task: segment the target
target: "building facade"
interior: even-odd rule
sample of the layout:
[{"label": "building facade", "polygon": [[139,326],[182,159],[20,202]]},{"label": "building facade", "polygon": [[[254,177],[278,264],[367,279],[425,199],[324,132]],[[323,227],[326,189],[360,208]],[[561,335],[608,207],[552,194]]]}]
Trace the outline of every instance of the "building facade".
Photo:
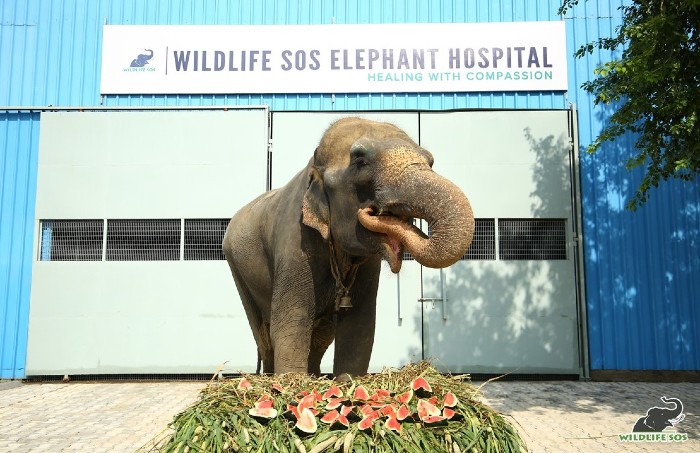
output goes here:
[{"label": "building facade", "polygon": [[[583,44],[614,33],[621,20],[620,1],[585,1],[562,17],[557,15],[558,1],[269,1],[102,1],[9,0],[0,9],[0,297],[0,378],[11,379],[37,375],[203,373],[228,360],[231,371],[255,369],[255,349],[226,264],[213,248],[228,217],[252,196],[281,185],[307,162],[323,129],[338,116],[358,115],[395,122],[436,155],[436,169],[461,185],[474,204],[478,230],[473,256],[444,271],[428,271],[408,261],[400,276],[383,275],[378,303],[381,323],[376,334],[373,369],[431,357],[447,371],[579,375],[609,370],[687,371],[700,369],[700,312],[694,297],[700,290],[700,184],[665,182],[642,208],[630,213],[624,207],[641,179],[641,173],[624,169],[635,139],[626,136],[591,156],[579,151],[594,139],[611,114],[580,89],[598,64],[616,56],[604,51],[576,60],[572,54]],[[565,88],[520,91],[505,89],[432,92],[309,92],[223,93],[113,94],[101,89],[105,26],[218,25],[283,27],[292,25],[509,24],[563,22],[568,74]],[[530,254],[522,252],[523,231],[540,233],[539,239],[526,239]],[[129,249],[137,240],[148,243],[138,254]]]}]

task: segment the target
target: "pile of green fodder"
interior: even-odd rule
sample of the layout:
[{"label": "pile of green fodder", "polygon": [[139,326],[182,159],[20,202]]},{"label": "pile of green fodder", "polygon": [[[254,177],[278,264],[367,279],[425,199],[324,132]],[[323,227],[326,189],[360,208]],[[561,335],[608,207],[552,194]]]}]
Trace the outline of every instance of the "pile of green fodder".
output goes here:
[{"label": "pile of green fodder", "polygon": [[332,452],[372,452],[395,451],[420,453],[433,451],[456,452],[522,452],[526,448],[516,429],[501,415],[479,401],[479,390],[468,382],[468,376],[444,376],[425,361],[402,368],[365,376],[346,383],[294,373],[278,375],[245,375],[241,377],[211,382],[201,393],[199,400],[174,418],[170,426],[173,432],[157,442],[153,450],[163,452],[292,452],[309,453]]}]

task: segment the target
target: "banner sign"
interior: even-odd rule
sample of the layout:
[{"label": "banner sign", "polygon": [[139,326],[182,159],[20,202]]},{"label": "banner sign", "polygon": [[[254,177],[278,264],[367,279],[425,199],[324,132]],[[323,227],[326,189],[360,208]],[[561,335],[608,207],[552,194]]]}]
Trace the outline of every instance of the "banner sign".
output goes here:
[{"label": "banner sign", "polygon": [[152,26],[105,25],[103,35],[101,89],[102,94],[190,94],[343,93],[528,91],[567,91],[567,60],[564,21],[547,22],[387,24],[371,25]]}]

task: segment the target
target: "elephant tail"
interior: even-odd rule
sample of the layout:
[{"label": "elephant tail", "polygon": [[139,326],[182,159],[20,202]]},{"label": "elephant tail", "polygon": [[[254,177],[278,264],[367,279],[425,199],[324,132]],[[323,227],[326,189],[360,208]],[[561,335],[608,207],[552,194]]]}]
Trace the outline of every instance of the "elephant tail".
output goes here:
[{"label": "elephant tail", "polygon": [[257,361],[256,374],[259,375],[261,371],[262,357],[259,350],[258,349],[257,356]]}]

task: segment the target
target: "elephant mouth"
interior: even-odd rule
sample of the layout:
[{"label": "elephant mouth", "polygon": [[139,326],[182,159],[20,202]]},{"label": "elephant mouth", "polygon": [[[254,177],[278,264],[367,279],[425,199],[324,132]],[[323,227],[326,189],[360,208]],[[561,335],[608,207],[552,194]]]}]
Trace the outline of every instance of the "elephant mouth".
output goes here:
[{"label": "elephant mouth", "polygon": [[388,263],[393,273],[398,273],[401,269],[405,248],[405,235],[414,235],[423,237],[427,237],[424,233],[413,224],[414,217],[408,214],[408,209],[402,206],[398,206],[390,209],[370,207],[359,210],[358,217],[362,225],[369,230],[379,234],[379,239],[382,246],[382,253],[383,257]]}]

